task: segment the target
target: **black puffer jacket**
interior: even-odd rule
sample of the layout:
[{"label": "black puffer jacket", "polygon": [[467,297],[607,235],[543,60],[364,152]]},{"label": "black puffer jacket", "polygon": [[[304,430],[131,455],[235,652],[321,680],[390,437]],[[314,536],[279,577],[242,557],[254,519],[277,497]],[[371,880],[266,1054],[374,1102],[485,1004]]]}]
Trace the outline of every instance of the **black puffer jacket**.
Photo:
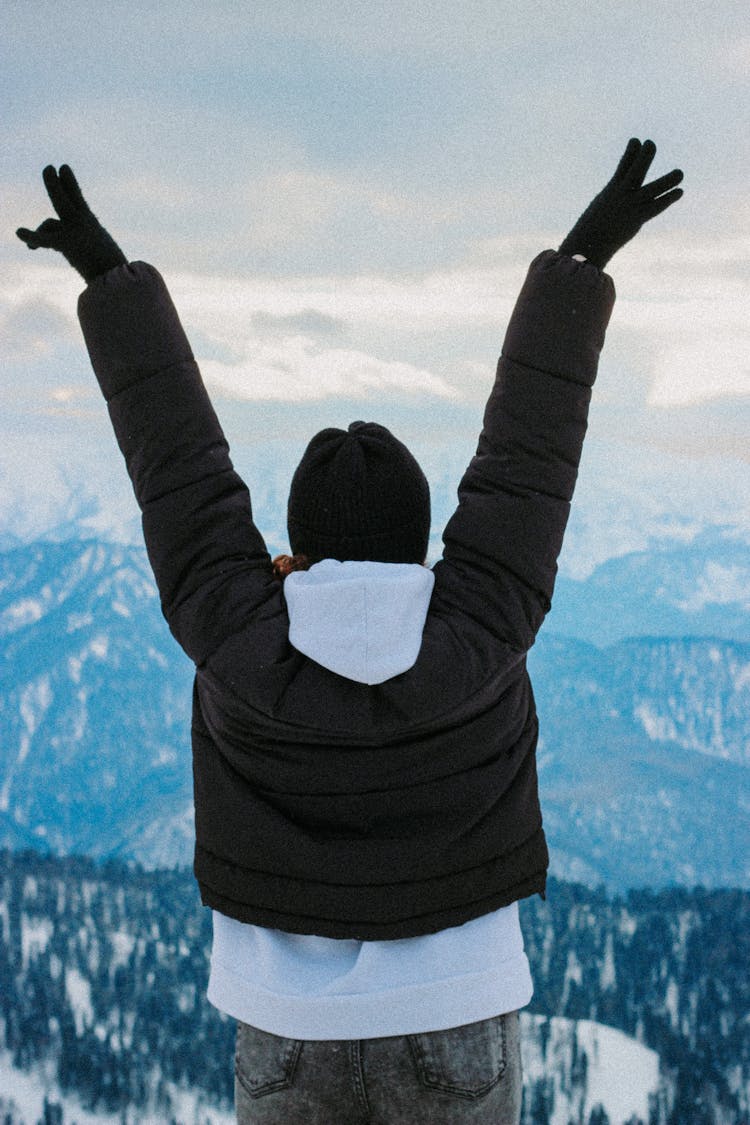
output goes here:
[{"label": "black puffer jacket", "polygon": [[240,920],[294,932],[373,940],[414,936],[456,925],[544,888],[548,859],[539,804],[535,763],[537,720],[525,659],[549,606],[585,429],[590,392],[615,294],[611,279],[589,264],[547,250],[532,262],[506,336],[477,451],[459,487],[459,506],[447,526],[419,656],[411,669],[375,687],[353,682],[325,669],[290,646],[284,589],[273,577],[268,552],[251,516],[249,492],[232,468],[227,445],[164,283],[154,268],[140,263],[119,267],[92,282],[79,301],[80,323],[141,508],[146,542],[169,628],[197,667],[192,718],[197,843],[195,869],[205,903]]}]

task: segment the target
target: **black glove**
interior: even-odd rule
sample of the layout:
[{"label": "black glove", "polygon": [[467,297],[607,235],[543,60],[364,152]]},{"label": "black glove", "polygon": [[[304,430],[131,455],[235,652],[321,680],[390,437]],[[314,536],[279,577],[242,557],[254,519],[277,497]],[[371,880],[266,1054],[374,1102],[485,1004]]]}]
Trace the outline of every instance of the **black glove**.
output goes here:
[{"label": "black glove", "polygon": [[634,138],[630,140],[611,180],[591,203],[559,247],[561,253],[572,255],[581,254],[598,267],[603,268],[616,251],[636,235],[643,224],[663,211],[682,196],[683,191],[675,186],[683,180],[683,171],[676,169],[644,186],[643,181],[656,153],[656,145],[650,140],[642,142]]},{"label": "black glove", "polygon": [[50,199],[59,219],[47,219],[34,231],[20,227],[15,233],[32,250],[41,247],[50,248],[60,252],[88,283],[111,268],[127,263],[125,255],[92,213],[69,166],[61,165],[59,175],[50,164],[43,171],[43,178]]}]

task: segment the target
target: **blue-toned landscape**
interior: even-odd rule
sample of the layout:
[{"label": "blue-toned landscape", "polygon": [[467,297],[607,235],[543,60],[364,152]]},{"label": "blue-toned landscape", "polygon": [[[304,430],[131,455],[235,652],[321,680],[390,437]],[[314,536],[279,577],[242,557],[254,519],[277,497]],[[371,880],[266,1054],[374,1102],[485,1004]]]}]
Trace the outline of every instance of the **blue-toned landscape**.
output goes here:
[{"label": "blue-toned landscape", "polygon": [[612,173],[630,137],[655,141],[654,178],[681,167],[685,197],[649,222],[606,265],[618,292],[592,397],[589,428],[551,610],[528,660],[540,715],[539,780],[553,873],[547,899],[523,902],[522,921],[536,992],[523,1016],[524,1125],[747,1125],[750,1120],[750,832],[750,355],[747,106],[750,102],[750,24],[743,0],[684,3],[456,0],[308,0],[249,5],[166,0],[157,5],[8,0],[0,39],[5,131],[0,163],[0,867],[0,1123],[10,1125],[231,1125],[232,1027],[204,999],[211,926],[190,873],[193,837],[189,724],[191,669],[163,623],[130,488],[75,317],[83,280],[58,253],[29,249],[13,233],[51,215],[41,169],[70,163],[93,210],[129,259],[153,263],[167,281],[271,553],[286,551],[285,504],[291,475],[311,435],[361,418],[383,422],[414,451],[431,483],[434,513],[428,561],[436,562],[462,471],[472,455],[508,320],[531,259],[557,246]]},{"label": "blue-toned landscape", "polygon": [[[750,783],[750,550],[734,528],[716,527],[604,561],[583,578],[560,575],[553,609],[529,658],[540,717],[539,776],[554,876],[547,899],[524,902],[522,919],[536,993],[524,1020],[525,1124],[566,1122],[658,1125],[745,1120],[748,1087],[747,978],[750,890],[747,823]],[[166,629],[144,549],[135,543],[90,535],[87,511],[42,537],[8,546],[0,555],[0,855],[4,1049],[0,1056],[0,1107],[12,1125],[46,1112],[50,1121],[231,1121],[231,1026],[204,1001],[211,925],[190,875],[193,836],[189,739],[191,667]],[[257,474],[257,520],[283,544],[274,475]],[[444,518],[453,499],[434,488],[438,519]]]},{"label": "blue-toned landscape", "polygon": [[[683,553],[628,556],[597,569],[586,582],[560,581],[555,607],[529,659],[540,717],[539,769],[555,874],[618,891],[641,885],[750,886],[746,832],[750,774],[750,641],[746,641],[750,616],[741,604],[707,605],[689,615],[678,607],[685,587],[697,587],[701,576],[722,555],[720,538]],[[151,868],[192,862],[191,767],[188,743],[192,668],[166,629],[143,547],[71,538],[60,543],[38,541],[0,554],[0,644],[2,648],[2,782],[0,786],[0,843],[10,848],[38,847],[60,854],[76,853],[136,860]],[[669,566],[675,578],[667,590],[643,589],[642,624],[662,616],[681,622],[685,634],[640,633],[597,644],[601,618],[623,603],[633,620],[638,573]],[[553,620],[575,623],[576,637],[552,631]],[[739,545],[732,544],[733,566],[742,566]],[[724,618],[724,635],[713,630],[720,610]]]}]

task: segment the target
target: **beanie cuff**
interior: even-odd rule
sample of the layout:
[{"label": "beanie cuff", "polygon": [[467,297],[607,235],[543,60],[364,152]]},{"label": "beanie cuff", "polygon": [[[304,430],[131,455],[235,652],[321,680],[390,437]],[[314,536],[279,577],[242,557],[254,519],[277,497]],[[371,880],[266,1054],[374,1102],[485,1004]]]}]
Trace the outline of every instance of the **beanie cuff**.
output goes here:
[{"label": "beanie cuff", "polygon": [[293,554],[301,553],[312,559],[319,560],[333,558],[342,561],[374,561],[400,563],[425,562],[429,538],[429,526],[423,527],[408,524],[362,535],[323,534],[318,530],[306,527],[298,521],[290,519],[288,523],[290,546]]}]

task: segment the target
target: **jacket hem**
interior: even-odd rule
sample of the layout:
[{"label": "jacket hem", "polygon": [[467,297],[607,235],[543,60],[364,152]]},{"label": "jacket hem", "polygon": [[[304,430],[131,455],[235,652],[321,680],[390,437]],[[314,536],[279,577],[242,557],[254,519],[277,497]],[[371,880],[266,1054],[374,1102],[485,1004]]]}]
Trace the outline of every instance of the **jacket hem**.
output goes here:
[{"label": "jacket hem", "polygon": [[[395,940],[426,935],[457,926],[535,894],[545,895],[547,864],[521,879],[500,887],[493,893],[450,907],[444,907],[414,914],[412,904],[404,901],[401,915],[385,921],[376,918],[356,919],[356,910],[361,908],[361,896],[368,888],[350,887],[348,900],[338,917],[303,912],[290,906],[286,909],[261,906],[232,898],[228,887],[225,894],[208,883],[200,866],[196,860],[196,874],[203,904],[239,921],[291,933],[367,941]],[[391,889],[389,914],[394,912],[393,894]],[[433,901],[441,896],[436,886],[433,890]]]}]

